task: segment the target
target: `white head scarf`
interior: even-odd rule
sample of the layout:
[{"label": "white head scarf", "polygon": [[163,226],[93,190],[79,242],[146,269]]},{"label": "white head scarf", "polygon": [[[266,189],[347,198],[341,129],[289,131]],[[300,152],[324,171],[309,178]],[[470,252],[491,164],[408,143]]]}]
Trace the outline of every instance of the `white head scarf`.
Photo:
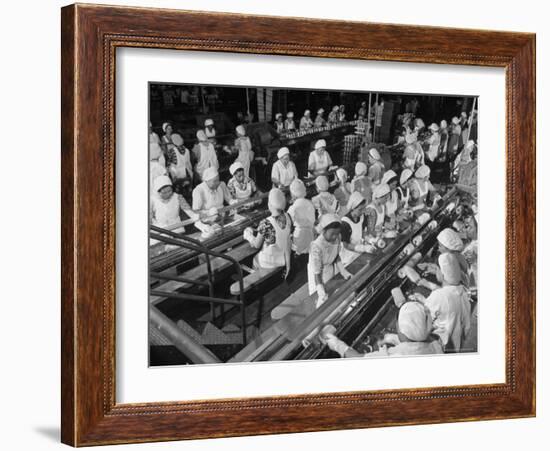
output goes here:
[{"label": "white head scarf", "polygon": [[446,228],[440,232],[437,237],[438,241],[444,246],[449,249],[453,251],[462,251],[463,247],[463,243],[460,237],[452,228]]},{"label": "white head scarf", "polygon": [[229,170],[231,175],[234,175],[236,171],[240,169],[244,169],[244,167],[242,163],[238,161],[236,161],[230,166]]},{"label": "white head scarf", "polygon": [[360,176],[365,174],[367,170],[367,167],[365,163],[361,162],[357,162],[355,166],[355,174],[356,176]]},{"label": "white head scarf", "polygon": [[324,192],[328,191],[329,187],[329,182],[327,177],[322,175],[316,178],[315,183],[317,188],[319,192]]},{"label": "white head scarf", "polygon": [[236,133],[240,136],[245,136],[245,133],[246,135],[245,129],[243,125],[238,125],[236,128]]},{"label": "white head scarf", "polygon": [[270,210],[275,209],[281,211],[285,210],[286,204],[286,199],[284,194],[279,188],[274,188],[270,190],[268,197],[268,207]]},{"label": "white head scarf", "polygon": [[350,211],[354,209],[363,202],[365,201],[365,199],[361,193],[357,191],[354,191],[350,196],[350,197],[347,203],[347,210]]},{"label": "white head scarf", "polygon": [[304,198],[306,195],[306,189],[305,185],[302,181],[298,179],[295,179],[291,182],[290,187],[290,192],[293,197],[297,199],[300,198]]},{"label": "white head scarf", "polygon": [[290,152],[288,148],[287,147],[284,147],[280,148],[277,154],[278,159],[280,159],[286,155],[289,155]]},{"label": "white head scarf", "polygon": [[157,192],[166,186],[172,186],[172,182],[170,178],[167,176],[163,175],[156,177],[153,183],[154,185],[154,190]]},{"label": "white head scarf", "polygon": [[166,132],[167,127],[172,124],[169,124],[171,123],[166,122],[162,124],[162,128],[163,132]]},{"label": "white head scarf", "polygon": [[218,170],[213,167],[209,167],[203,171],[202,178],[202,180],[206,182],[212,180],[219,175]]},{"label": "white head scarf", "polygon": [[419,302],[406,302],[401,307],[399,311],[398,322],[399,331],[411,341],[421,342],[427,340],[432,328],[432,318],[427,308]]},{"label": "white head scarf", "polygon": [[202,130],[198,130],[196,134],[196,136],[199,142],[203,142],[207,141],[207,138],[205,132]]},{"label": "white head scarf", "polygon": [[381,183],[375,187],[373,191],[373,199],[377,199],[381,198],[390,193],[390,189],[388,184],[386,183]]},{"label": "white head scarf", "polygon": [[325,148],[326,146],[326,141],[324,139],[321,139],[317,140],[314,146],[315,150],[318,150],[320,148]]}]

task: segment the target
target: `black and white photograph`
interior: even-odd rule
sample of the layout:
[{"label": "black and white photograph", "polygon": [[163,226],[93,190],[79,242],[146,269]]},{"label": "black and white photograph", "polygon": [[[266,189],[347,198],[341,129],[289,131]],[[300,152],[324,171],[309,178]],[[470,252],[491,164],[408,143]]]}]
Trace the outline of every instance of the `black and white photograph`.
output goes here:
[{"label": "black and white photograph", "polygon": [[149,366],[154,367],[181,365],[432,355],[437,356],[478,352],[478,209],[479,97],[462,95],[366,91],[359,92],[279,87],[206,85],[150,82],[148,88],[149,198],[140,200],[149,203]]}]

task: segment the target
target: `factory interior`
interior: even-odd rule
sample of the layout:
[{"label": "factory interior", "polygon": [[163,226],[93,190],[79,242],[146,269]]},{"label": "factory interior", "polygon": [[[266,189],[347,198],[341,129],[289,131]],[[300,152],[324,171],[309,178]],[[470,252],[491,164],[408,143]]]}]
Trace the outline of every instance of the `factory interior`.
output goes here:
[{"label": "factory interior", "polygon": [[478,351],[477,234],[479,214],[477,206],[478,98],[465,96],[246,87],[149,83],[149,366],[157,366],[468,353]]}]

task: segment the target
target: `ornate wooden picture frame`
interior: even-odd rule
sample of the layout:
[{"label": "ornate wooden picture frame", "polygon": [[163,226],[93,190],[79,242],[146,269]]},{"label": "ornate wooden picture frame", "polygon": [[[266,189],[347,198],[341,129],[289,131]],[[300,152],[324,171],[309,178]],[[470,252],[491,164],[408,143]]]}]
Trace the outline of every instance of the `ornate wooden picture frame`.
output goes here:
[{"label": "ornate wooden picture frame", "polygon": [[[534,34],[290,18],[86,5],[76,5],[62,8],[62,442],[76,446],[251,435],[491,419],[535,416],[535,38]],[[121,47],[134,47],[337,58],[500,67],[506,70],[506,379],[502,384],[337,393],[324,393],[290,396],[133,404],[118,404],[115,398],[115,121],[115,50]]]}]

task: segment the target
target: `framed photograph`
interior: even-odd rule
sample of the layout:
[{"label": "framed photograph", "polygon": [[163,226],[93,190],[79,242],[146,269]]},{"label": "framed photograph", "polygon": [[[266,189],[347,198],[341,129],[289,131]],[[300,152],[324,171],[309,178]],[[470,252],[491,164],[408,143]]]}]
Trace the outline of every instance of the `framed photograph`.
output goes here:
[{"label": "framed photograph", "polygon": [[535,415],[535,44],[534,34],[76,4],[62,8],[62,442],[80,446],[526,417]]}]

